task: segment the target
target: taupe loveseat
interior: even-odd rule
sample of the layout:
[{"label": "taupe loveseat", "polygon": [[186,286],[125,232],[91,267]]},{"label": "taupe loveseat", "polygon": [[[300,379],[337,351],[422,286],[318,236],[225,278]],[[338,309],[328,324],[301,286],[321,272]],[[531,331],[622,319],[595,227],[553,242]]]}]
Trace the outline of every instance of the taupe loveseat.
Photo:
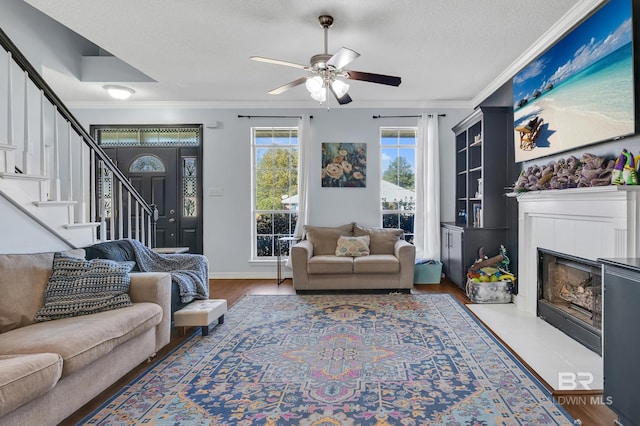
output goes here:
[{"label": "taupe loveseat", "polygon": [[[345,225],[330,227],[305,226],[305,239],[291,248],[291,265],[293,272],[293,285],[296,290],[409,290],[413,287],[415,262],[415,247],[404,240],[403,230],[365,227],[353,223]],[[359,237],[358,243],[366,247],[351,253],[338,249],[339,241],[348,241],[349,237]]]},{"label": "taupe loveseat", "polygon": [[[51,276],[54,253],[0,255],[0,369],[0,425],[56,425],[168,343],[170,338],[170,300],[171,276],[167,273],[131,273],[128,295],[133,305],[91,314],[36,322],[36,317],[41,315],[48,283]],[[81,258],[85,253],[81,250],[71,254]]]}]

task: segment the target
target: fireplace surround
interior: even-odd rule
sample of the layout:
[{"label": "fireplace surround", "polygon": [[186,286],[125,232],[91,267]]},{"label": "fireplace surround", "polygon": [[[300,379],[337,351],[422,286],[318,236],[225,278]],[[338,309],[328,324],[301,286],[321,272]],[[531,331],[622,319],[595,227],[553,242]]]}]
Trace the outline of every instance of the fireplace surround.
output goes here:
[{"label": "fireplace surround", "polygon": [[638,257],[640,253],[640,230],[638,224],[638,217],[640,213],[640,187],[636,186],[611,186],[557,190],[536,191],[519,194],[517,198],[519,215],[518,230],[518,268],[519,292],[513,297],[518,309],[535,315],[537,311],[538,295],[538,248],[544,249],[593,261],[602,258]]}]

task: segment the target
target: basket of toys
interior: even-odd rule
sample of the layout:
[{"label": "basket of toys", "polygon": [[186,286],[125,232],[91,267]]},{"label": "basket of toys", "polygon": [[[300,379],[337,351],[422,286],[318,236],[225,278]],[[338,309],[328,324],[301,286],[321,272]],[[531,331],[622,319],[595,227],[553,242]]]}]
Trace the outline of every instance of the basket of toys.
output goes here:
[{"label": "basket of toys", "polygon": [[500,246],[500,254],[491,258],[484,256],[483,248],[480,249],[479,257],[468,270],[467,276],[466,293],[470,300],[475,303],[510,303],[513,286],[516,278],[509,270],[509,261],[504,246]]}]

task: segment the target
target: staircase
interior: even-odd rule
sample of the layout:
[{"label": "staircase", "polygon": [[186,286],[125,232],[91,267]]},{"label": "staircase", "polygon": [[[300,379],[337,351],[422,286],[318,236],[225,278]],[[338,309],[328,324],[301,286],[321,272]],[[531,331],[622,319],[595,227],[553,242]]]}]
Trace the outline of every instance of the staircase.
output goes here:
[{"label": "staircase", "polygon": [[71,248],[82,247],[101,241],[129,238],[135,238],[151,248],[155,246],[155,222],[157,211],[154,206],[149,205],[82,126],[2,30],[0,30],[0,89],[0,197],[5,199],[21,214],[28,216],[43,229]]}]

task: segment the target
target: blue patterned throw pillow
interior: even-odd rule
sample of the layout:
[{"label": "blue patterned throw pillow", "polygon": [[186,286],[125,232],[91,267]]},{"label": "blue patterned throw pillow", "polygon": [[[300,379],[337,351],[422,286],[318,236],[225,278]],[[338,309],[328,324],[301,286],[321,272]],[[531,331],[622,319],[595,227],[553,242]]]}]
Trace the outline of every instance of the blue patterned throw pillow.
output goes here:
[{"label": "blue patterned throw pillow", "polygon": [[45,296],[44,305],[37,314],[36,321],[44,321],[90,314],[125,307],[133,305],[128,294],[130,283],[130,277],[129,273],[135,264],[134,262],[119,262],[103,259],[86,260],[69,256],[63,253],[55,253],[53,261],[52,274],[48,282]]}]

